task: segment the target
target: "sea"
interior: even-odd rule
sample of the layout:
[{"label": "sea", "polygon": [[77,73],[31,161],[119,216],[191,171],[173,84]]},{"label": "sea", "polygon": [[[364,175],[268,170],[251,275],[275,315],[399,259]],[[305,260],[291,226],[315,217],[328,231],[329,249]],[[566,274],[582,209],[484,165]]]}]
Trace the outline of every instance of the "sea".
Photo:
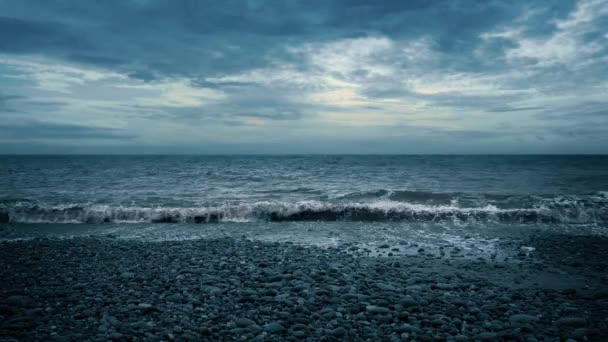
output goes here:
[{"label": "sea", "polygon": [[474,258],[505,253],[501,249],[505,242],[523,241],[532,234],[608,235],[608,156],[494,156],[382,155],[206,156],[185,155],[181,156],[96,156],[0,156],[0,240],[96,236],[151,241],[195,239],[238,238],[321,246],[330,248],[345,244],[363,247],[390,244],[395,254],[431,253],[440,251],[441,246],[456,246],[466,252],[462,254]]}]

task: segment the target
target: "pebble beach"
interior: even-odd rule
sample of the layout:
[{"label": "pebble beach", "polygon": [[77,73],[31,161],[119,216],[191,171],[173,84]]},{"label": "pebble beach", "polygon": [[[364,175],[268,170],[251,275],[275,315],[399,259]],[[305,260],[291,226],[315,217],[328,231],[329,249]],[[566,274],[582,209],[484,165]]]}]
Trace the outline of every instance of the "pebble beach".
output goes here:
[{"label": "pebble beach", "polygon": [[3,341],[109,341],[220,341],[243,340],[272,341],[554,341],[562,340],[603,341],[608,334],[608,238],[554,235],[530,238],[528,250],[509,260],[467,259],[452,251],[440,254],[399,255],[391,245],[380,246],[374,252],[345,244],[335,248],[323,248],[286,243],[252,241],[248,238],[152,242],[118,239],[112,236],[65,239],[36,239],[0,243],[0,336]]}]

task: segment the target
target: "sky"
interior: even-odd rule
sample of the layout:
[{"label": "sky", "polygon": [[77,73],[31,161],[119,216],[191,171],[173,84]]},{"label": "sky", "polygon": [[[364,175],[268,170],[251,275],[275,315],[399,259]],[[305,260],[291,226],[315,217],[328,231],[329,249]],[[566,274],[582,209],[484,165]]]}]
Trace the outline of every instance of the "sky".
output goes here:
[{"label": "sky", "polygon": [[291,154],[308,153],[415,154],[608,153],[608,0],[500,1],[491,0],[401,1],[323,0],[291,1],[108,0],[104,1],[0,0],[0,153],[30,153]]}]

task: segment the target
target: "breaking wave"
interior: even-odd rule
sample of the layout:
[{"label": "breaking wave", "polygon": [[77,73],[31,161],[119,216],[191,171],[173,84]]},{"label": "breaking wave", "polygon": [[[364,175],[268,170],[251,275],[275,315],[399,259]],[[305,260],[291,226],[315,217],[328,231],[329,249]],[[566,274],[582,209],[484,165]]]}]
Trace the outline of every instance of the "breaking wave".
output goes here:
[{"label": "breaking wave", "polygon": [[[386,197],[357,202],[354,197],[362,200],[361,196],[351,196],[347,202],[344,197],[338,202],[315,201],[285,202],[273,202],[267,201],[233,204],[195,208],[145,207],[135,207],[92,205],[58,205],[52,206],[29,201],[11,202],[0,202],[0,223],[78,223],[82,224],[101,223],[193,223],[248,222],[265,221],[269,222],[312,221],[373,221],[440,222],[444,221],[465,222],[470,221],[516,223],[608,223],[608,199],[604,193],[582,198],[557,197],[553,198],[494,198],[487,196],[486,200],[473,205],[469,202],[458,203],[458,199],[450,198],[442,194],[424,194],[376,192],[376,196]],[[414,197],[431,203],[404,202],[405,198],[411,201]]]}]

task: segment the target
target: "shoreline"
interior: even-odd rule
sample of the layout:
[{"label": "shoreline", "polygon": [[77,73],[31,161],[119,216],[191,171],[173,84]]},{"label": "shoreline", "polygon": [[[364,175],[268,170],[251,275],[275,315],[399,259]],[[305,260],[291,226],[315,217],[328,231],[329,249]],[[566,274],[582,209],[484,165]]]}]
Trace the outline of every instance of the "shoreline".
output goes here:
[{"label": "shoreline", "polygon": [[346,245],[335,248],[305,247],[297,244],[230,239],[148,242],[110,238],[38,239],[0,243],[0,338],[23,340],[229,340],[254,339],[270,341],[293,340],[413,340],[422,341],[511,340],[522,341],[570,339],[595,341],[608,335],[608,238],[592,236],[538,235],[525,244],[534,248],[533,256],[525,252],[512,262],[498,262],[443,256],[419,255],[371,257]]}]

